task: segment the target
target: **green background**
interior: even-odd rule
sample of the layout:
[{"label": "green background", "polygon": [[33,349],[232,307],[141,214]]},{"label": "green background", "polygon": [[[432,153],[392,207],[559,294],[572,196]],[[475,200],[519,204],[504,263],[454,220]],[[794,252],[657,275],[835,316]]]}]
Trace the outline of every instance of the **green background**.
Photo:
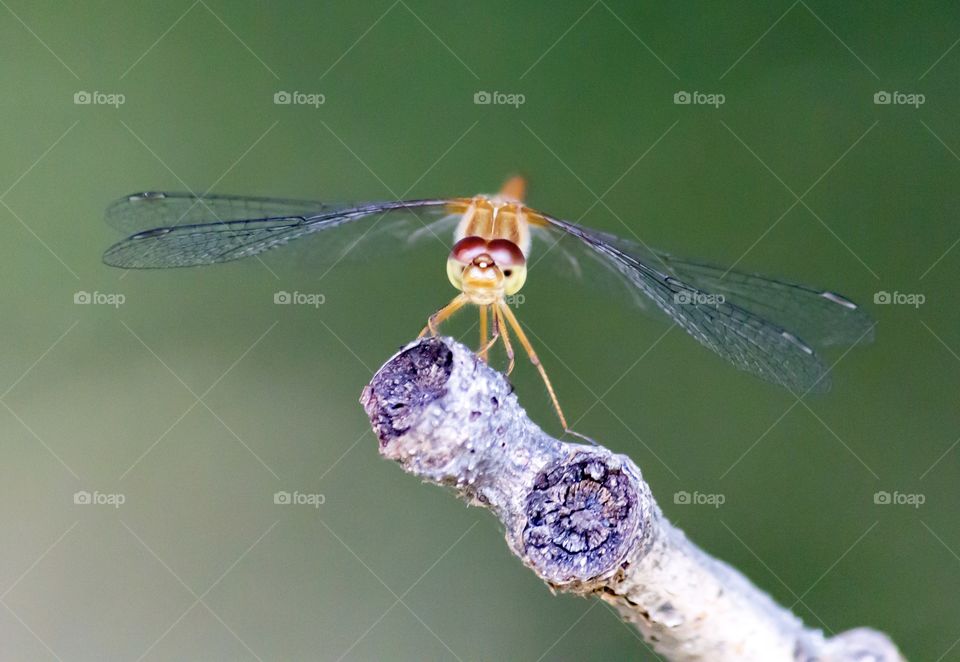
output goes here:
[{"label": "green background", "polygon": [[[833,288],[864,304],[878,322],[875,344],[856,348],[835,364],[833,392],[803,399],[732,369],[677,330],[631,309],[629,296],[588,272],[580,283],[546,268],[530,275],[519,317],[534,333],[568,415],[579,429],[637,460],[667,515],[706,550],[739,568],[809,624],[834,633],[863,624],[888,631],[911,660],[958,660],[960,569],[958,406],[960,325],[954,290],[960,271],[957,183],[960,179],[960,10],[955,3],[671,3],[457,3],[405,0],[365,3],[230,2],[71,3],[4,0],[0,9],[0,255],[4,320],[0,327],[0,599],[0,658],[11,660],[232,659],[656,659],[605,604],[552,594],[506,550],[497,521],[381,461],[357,396],[372,372],[454,293],[444,277],[444,248],[434,241],[408,256],[369,252],[322,277],[306,256],[236,263],[195,270],[126,273],[101,265],[100,254],[118,236],[99,219],[110,200],[144,188],[364,200],[493,192],[508,173],[527,173],[532,206],[683,254]],[[556,424],[534,369],[522,362],[512,378],[530,414],[555,432]],[[73,505],[77,489],[125,495],[121,508]],[[278,489],[325,495],[321,508],[273,505]],[[278,290],[325,294],[321,308],[273,305]],[[324,93],[321,107],[274,105],[278,90]],[[926,95],[921,107],[873,104],[880,89]],[[673,104],[679,90],[725,94],[721,107]],[[80,90],[125,94],[121,107],[73,104]],[[473,104],[480,90],[524,94],[521,107]],[[924,294],[923,306],[873,305],[878,291]],[[77,291],[124,294],[123,306],[74,305]],[[673,503],[678,490],[725,496],[721,508]],[[921,507],[874,504],[880,490],[925,497]],[[473,317],[451,326],[466,334]]]}]

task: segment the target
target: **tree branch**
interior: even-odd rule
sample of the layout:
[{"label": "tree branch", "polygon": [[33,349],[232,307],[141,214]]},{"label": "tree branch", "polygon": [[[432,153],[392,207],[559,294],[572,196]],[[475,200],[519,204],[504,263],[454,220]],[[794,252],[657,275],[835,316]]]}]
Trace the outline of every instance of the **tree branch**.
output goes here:
[{"label": "tree branch", "polygon": [[504,524],[508,548],[553,589],[600,597],[615,607],[663,656],[676,661],[827,661],[892,662],[904,659],[890,639],[879,632],[862,627],[827,638],[771,599],[735,569],[703,552],[665,519],[635,463],[602,447],[567,443],[551,438],[528,418],[506,378],[483,363],[467,348],[449,338],[429,338],[413,342],[388,361],[364,390],[361,400],[380,442],[380,454],[399,463],[405,471],[433,483],[451,487],[468,503],[489,508]]}]

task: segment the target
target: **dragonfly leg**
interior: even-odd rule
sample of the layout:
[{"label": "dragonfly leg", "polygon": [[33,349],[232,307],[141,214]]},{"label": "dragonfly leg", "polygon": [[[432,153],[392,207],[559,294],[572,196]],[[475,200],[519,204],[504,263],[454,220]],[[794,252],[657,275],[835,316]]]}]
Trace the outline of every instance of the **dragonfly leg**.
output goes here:
[{"label": "dragonfly leg", "polygon": [[510,326],[516,334],[519,341],[528,355],[530,360],[536,367],[545,385],[561,424],[566,432],[571,432],[561,408],[554,390],[549,378],[536,353],[514,314],[506,303],[501,301],[496,305],[501,315],[501,319],[506,318]]},{"label": "dragonfly leg", "polygon": [[487,352],[489,348],[488,339],[488,307],[482,304],[479,308],[479,328],[480,332],[479,355],[482,360],[487,361]]},{"label": "dragonfly leg", "polygon": [[418,338],[421,338],[428,334],[436,336],[438,332],[437,327],[443,322],[448,319],[460,309],[469,302],[464,294],[461,294],[456,297],[448,304],[430,316],[427,325],[420,333]]},{"label": "dragonfly leg", "polygon": [[[482,332],[481,335],[482,340],[481,345],[478,350],[479,355],[483,361],[488,362],[488,352],[500,338],[500,330],[496,322],[497,322],[494,312],[493,323],[489,340],[483,342],[486,338],[486,333]],[[480,307],[481,313],[481,324],[486,326],[488,307],[492,313],[493,309],[492,306],[483,305]]]},{"label": "dragonfly leg", "polygon": [[488,358],[487,354],[489,351],[500,338],[500,334],[498,330],[494,329],[492,334],[488,342],[481,348],[478,353],[485,362],[488,362]]},{"label": "dragonfly leg", "polygon": [[506,375],[509,376],[514,368],[515,364],[515,354],[510,339],[509,332],[503,317],[499,310],[499,304],[494,304],[491,308],[495,325],[497,330],[497,334],[502,336],[506,353],[509,361]]}]

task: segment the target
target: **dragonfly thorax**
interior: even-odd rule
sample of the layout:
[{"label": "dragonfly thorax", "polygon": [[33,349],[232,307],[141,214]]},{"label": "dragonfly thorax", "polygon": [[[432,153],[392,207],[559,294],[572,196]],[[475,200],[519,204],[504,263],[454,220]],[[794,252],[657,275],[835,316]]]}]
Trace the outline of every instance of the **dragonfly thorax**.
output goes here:
[{"label": "dragonfly thorax", "polygon": [[459,241],[467,237],[480,237],[488,240],[501,239],[510,241],[518,247],[524,256],[528,255],[531,241],[529,226],[530,222],[530,211],[519,201],[500,194],[493,196],[478,195],[466,200],[456,211],[463,214],[455,232],[455,241]]}]

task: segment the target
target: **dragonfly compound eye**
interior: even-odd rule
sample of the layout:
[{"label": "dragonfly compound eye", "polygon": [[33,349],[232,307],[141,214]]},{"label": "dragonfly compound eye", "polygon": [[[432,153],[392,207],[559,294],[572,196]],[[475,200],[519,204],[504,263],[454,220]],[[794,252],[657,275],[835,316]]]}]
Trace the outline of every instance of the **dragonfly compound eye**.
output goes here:
[{"label": "dragonfly compound eye", "polygon": [[512,295],[518,292],[524,284],[526,279],[526,261],[523,253],[519,246],[513,242],[505,239],[495,239],[488,242],[487,249],[490,256],[502,272],[504,279],[503,286],[505,295]]},{"label": "dragonfly compound eye", "polygon": [[498,266],[502,269],[508,269],[511,267],[521,266],[525,264],[525,257],[519,246],[513,242],[505,239],[494,239],[487,243],[487,250],[490,255]]},{"label": "dragonfly compound eye", "polygon": [[482,237],[474,236],[468,236],[456,242],[451,251],[450,258],[455,260],[463,265],[471,264],[475,258],[488,251],[487,242]]}]

